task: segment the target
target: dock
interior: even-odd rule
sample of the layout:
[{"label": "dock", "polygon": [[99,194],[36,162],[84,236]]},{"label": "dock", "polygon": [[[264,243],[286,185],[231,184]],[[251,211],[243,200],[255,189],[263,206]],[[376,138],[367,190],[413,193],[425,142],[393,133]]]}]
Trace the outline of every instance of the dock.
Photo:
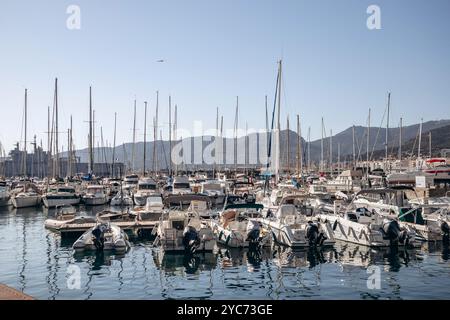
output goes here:
[{"label": "dock", "polygon": [[22,292],[2,284],[0,284],[0,300],[34,300],[34,298],[28,295],[27,295]]},{"label": "dock", "polygon": [[[124,230],[136,230],[140,229],[147,230],[153,230],[158,223],[158,221],[121,221],[117,222],[110,222],[120,227],[120,228]],[[59,228],[54,230],[62,233],[60,234],[80,233],[84,232],[89,229],[94,227],[97,223],[84,223],[82,224],[65,224]]]}]

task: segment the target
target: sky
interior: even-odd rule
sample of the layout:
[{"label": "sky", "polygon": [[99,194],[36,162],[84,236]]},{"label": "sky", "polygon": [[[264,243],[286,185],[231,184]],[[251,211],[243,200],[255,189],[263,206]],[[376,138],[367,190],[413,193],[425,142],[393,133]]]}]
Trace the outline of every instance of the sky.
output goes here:
[{"label": "sky", "polygon": [[[59,81],[59,132],[66,132],[72,115],[74,142],[77,148],[87,147],[89,85],[93,91],[93,107],[96,112],[96,135],[99,140],[102,126],[104,139],[112,143],[115,111],[118,117],[117,144],[132,141],[133,103],[137,99],[137,140],[142,141],[144,136],[144,101],[148,101],[148,140],[153,140],[151,124],[156,104],[156,91],[159,90],[160,124],[166,138],[168,134],[168,95],[172,96],[172,104],[178,106],[178,126],[191,131],[194,121],[203,121],[204,127],[215,128],[217,106],[224,119],[224,128],[233,128],[236,96],[239,96],[239,127],[265,128],[264,96],[268,95],[270,109],[273,105],[278,59],[283,61],[282,103],[281,114],[283,127],[289,115],[293,128],[296,115],[300,115],[303,134],[311,127],[311,139],[320,138],[322,116],[327,131],[339,132],[354,124],[365,126],[369,107],[372,111],[372,126],[379,126],[386,106],[387,92],[392,92],[390,126],[397,126],[401,116],[405,125],[425,120],[450,119],[450,1],[314,0],[271,1],[263,0],[170,0],[150,1],[51,0],[44,1],[0,0],[0,141],[8,151],[18,141],[23,141],[23,120],[24,89],[28,87],[28,141],[34,134],[47,146],[47,108],[53,104],[54,77]],[[368,6],[374,4],[380,7],[381,30],[367,29]],[[80,9],[80,29],[70,30],[65,23],[70,16],[66,11],[69,5],[78,5]],[[67,146],[65,133],[60,134],[60,144]]]}]

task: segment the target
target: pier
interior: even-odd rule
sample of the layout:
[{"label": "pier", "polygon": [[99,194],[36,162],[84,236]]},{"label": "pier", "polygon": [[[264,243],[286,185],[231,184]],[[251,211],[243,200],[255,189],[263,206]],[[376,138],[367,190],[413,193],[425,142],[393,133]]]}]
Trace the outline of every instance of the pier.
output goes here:
[{"label": "pier", "polygon": [[[113,223],[119,227],[124,230],[136,230],[140,229],[147,230],[153,230],[158,223],[158,221],[128,221],[114,222],[113,220],[112,224]],[[84,232],[89,229],[94,227],[97,223],[85,223],[83,224],[66,224],[55,230],[60,232],[62,236],[63,235],[67,235],[73,233],[80,233]]]},{"label": "pier", "polygon": [[34,298],[28,295],[27,295],[22,292],[2,284],[0,284],[0,300],[34,300]]}]

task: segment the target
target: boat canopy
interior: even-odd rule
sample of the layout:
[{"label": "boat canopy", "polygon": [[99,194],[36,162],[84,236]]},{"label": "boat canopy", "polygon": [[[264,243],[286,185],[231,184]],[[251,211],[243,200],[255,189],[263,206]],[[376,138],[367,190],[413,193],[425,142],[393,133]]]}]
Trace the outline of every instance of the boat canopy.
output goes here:
[{"label": "boat canopy", "polygon": [[225,208],[225,210],[232,209],[252,209],[261,210],[265,207],[261,204],[251,203],[244,203],[240,204],[228,204]]}]

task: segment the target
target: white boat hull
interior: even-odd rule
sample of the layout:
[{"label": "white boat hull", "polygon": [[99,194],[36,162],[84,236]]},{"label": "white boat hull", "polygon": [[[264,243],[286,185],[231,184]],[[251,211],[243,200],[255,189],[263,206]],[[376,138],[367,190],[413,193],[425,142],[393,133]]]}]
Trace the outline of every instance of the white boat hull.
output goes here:
[{"label": "white boat hull", "polygon": [[41,203],[41,196],[37,195],[36,196],[20,197],[15,197],[12,199],[12,203],[15,208],[35,207],[40,205]]},{"label": "white boat hull", "polygon": [[84,197],[83,200],[84,204],[90,206],[103,205],[108,203],[108,199],[105,195],[104,197]]},{"label": "white boat hull", "polygon": [[77,205],[80,203],[80,199],[81,198],[77,197],[66,199],[48,199],[48,198],[44,196],[42,200],[45,207],[50,208],[58,207],[68,205]]}]

